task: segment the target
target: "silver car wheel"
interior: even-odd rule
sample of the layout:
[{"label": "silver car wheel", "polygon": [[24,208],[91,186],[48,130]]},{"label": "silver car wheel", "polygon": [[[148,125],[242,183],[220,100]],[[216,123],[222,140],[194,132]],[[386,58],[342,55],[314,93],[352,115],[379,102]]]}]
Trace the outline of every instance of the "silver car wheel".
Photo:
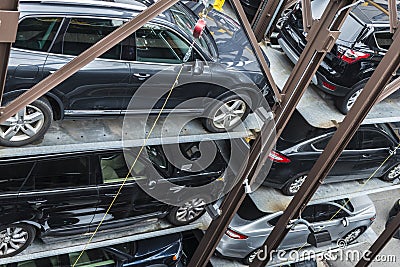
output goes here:
[{"label": "silver car wheel", "polygon": [[305,180],[306,180],[307,176],[308,175],[303,175],[299,177],[294,180],[291,184],[289,188],[290,193],[294,194],[298,192],[300,189]]},{"label": "silver car wheel", "polygon": [[254,262],[254,261],[257,257],[260,252],[262,252],[262,250],[260,249],[258,249],[254,251],[248,256],[247,255],[246,264],[249,264]]},{"label": "silver car wheel", "polygon": [[196,198],[187,202],[177,210],[176,215],[176,219],[181,222],[191,221],[192,220],[197,217],[201,215],[204,210],[206,204],[204,200],[200,198]]},{"label": "silver car wheel", "polygon": [[362,89],[360,89],[358,90],[351,95],[347,102],[347,106],[346,104],[348,110],[350,110],[354,104],[357,99],[360,95],[362,91]]},{"label": "silver car wheel", "polygon": [[389,171],[388,176],[387,174],[388,179],[393,180],[399,177],[400,175],[400,164],[396,166]]},{"label": "silver car wheel", "polygon": [[246,112],[247,107],[245,102],[244,101],[239,99],[235,99],[223,104],[219,108],[215,113],[214,117],[213,118],[213,123],[216,128],[222,129],[226,129],[230,128],[235,125],[241,121]]},{"label": "silver car wheel", "polygon": [[25,245],[27,241],[29,236],[28,232],[21,228],[17,227],[8,227],[0,232],[0,255],[3,256],[7,255],[16,251],[20,249]]},{"label": "silver car wheel", "polygon": [[358,229],[355,229],[347,234],[344,238],[344,240],[345,240],[347,244],[349,244],[355,240],[361,235],[362,231],[362,229],[360,228],[356,228]]},{"label": "silver car wheel", "polygon": [[0,137],[6,140],[13,142],[23,141],[29,139],[38,133],[43,126],[45,121],[44,113],[38,108],[29,104],[27,107],[21,110],[16,114],[4,122],[0,124]]}]

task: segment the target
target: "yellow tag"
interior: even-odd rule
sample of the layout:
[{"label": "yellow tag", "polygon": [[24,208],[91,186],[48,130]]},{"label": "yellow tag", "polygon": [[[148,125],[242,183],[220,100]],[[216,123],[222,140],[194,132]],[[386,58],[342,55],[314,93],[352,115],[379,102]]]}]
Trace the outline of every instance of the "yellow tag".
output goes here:
[{"label": "yellow tag", "polygon": [[225,0],[215,0],[214,4],[213,5],[214,9],[216,9],[218,11],[222,11],[222,8],[225,2]]}]

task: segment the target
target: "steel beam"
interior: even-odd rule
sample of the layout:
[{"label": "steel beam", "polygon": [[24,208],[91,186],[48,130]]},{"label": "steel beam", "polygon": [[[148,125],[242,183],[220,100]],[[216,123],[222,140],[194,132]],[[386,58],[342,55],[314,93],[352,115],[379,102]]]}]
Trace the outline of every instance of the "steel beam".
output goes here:
[{"label": "steel beam", "polygon": [[312,25],[313,21],[311,5],[311,0],[301,0],[302,10],[303,28],[304,32],[308,32],[310,29]]},{"label": "steel beam", "polygon": [[[248,178],[250,185],[260,173],[260,168],[266,161],[271,150],[277,139],[282,132],[302,95],[306,89],[327,51],[333,46],[339,33],[333,33],[327,29],[339,29],[349,12],[343,12],[337,17],[336,13],[347,5],[352,3],[355,0],[345,0],[343,1],[331,1],[321,20],[321,23],[315,23],[309,35],[315,38],[310,39],[300,58],[304,60],[300,61],[285,86],[287,93],[283,98],[282,104],[276,106],[275,114],[276,128],[276,134],[272,133],[274,129],[270,122],[263,126],[259,135],[255,141],[252,147],[247,165],[242,167],[237,184],[229,194],[225,198],[220,208],[222,212],[221,216],[211,223],[192,258],[189,267],[206,266],[213,253],[234,215],[242,203],[245,196],[245,191],[243,185],[244,181]],[[319,51],[317,56],[314,55],[315,51]],[[309,57],[307,53],[313,54]]]},{"label": "steel beam", "polygon": [[[16,30],[18,25],[18,6],[19,0],[1,0],[0,3],[0,106],[1,108],[2,98],[5,83],[10,51],[11,47],[11,43],[15,41],[16,34]],[[10,20],[8,16],[16,17],[17,20]]]},{"label": "steel beam", "polygon": [[378,100],[379,103],[394,93],[398,90],[400,89],[400,77],[398,77],[386,86],[385,89],[380,96]]},{"label": "steel beam", "polygon": [[280,103],[281,101],[281,96],[276,84],[272,76],[269,68],[261,49],[253,32],[250,24],[247,18],[240,1],[236,0],[231,0],[231,4],[236,12],[236,14],[242,25],[253,49],[255,51],[256,57],[260,65],[262,72],[266,76],[275,96],[276,101]]},{"label": "steel beam", "polygon": [[256,267],[264,266],[269,260],[270,253],[276,249],[289,231],[288,225],[291,220],[297,218],[310,200],[318,188],[332,168],[340,155],[351,139],[371,109],[378,99],[385,86],[392,76],[392,73],[396,70],[400,63],[400,56],[399,52],[400,46],[400,34],[396,34],[394,42],[367,83],[361,94],[348,114],[340,125],[323,152],[309,173],[307,178],[299,191],[294,197],[284,213],[279,220],[264,244],[267,248],[266,254],[268,259],[261,261],[257,258],[250,267]]},{"label": "steel beam", "polygon": [[398,230],[399,232],[400,224],[400,214],[399,212],[395,218],[388,224],[386,228],[383,232],[378,238],[367,252],[356,265],[355,267],[365,267],[370,265],[376,257],[382,250],[391,239]]},{"label": "steel beam", "polygon": [[390,23],[390,30],[393,34],[395,32],[398,27],[399,18],[398,17],[396,0],[388,0],[389,17]]},{"label": "steel beam", "polygon": [[43,80],[11,102],[3,109],[0,115],[0,124],[15,114],[20,110],[40,97],[64,81],[72,75],[101,55],[117,44],[122,41],[149,21],[179,1],[180,0],[167,0],[156,2],[127,23],[124,24],[75,58],[54,73]]},{"label": "steel beam", "polygon": [[253,20],[252,25],[253,30],[256,37],[259,42],[263,40],[265,35],[271,30],[273,25],[277,18],[279,18],[283,10],[283,8],[286,4],[287,0],[276,0],[272,1],[268,0],[263,0]]}]

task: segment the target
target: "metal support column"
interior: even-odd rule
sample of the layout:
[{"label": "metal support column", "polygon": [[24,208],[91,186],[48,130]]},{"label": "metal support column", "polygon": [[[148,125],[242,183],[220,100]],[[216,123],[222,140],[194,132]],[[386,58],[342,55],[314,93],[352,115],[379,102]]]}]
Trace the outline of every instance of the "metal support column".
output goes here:
[{"label": "metal support column", "polygon": [[396,0],[388,0],[389,17],[390,23],[390,30],[393,34],[395,32],[398,27],[398,22],[399,22],[397,10],[397,5]]},{"label": "metal support column", "polygon": [[286,4],[287,0],[276,0],[272,1],[268,0],[262,0],[259,8],[254,18],[252,23],[252,27],[254,31],[256,37],[259,42],[262,41],[266,33],[267,33],[271,30],[273,25],[277,18],[279,18],[282,12],[283,8]]},{"label": "metal support column", "polygon": [[15,114],[20,110],[40,97],[64,81],[72,75],[101,55],[117,44],[122,41],[149,21],[179,1],[180,0],[166,0],[164,1],[158,1],[139,14],[134,18],[121,26],[75,58],[51,75],[34,86],[29,90],[21,95],[5,107],[0,115],[0,123],[3,122]]},{"label": "metal support column", "polygon": [[267,248],[266,254],[267,259],[263,261],[256,259],[250,267],[258,267],[265,266],[268,262],[271,251],[276,250],[290,229],[288,226],[290,220],[297,218],[308,203],[334,165],[338,158],[353,136],[373,106],[377,101],[381,93],[392,76],[392,73],[396,70],[400,63],[400,56],[399,52],[400,46],[400,34],[396,34],[394,41],[388,51],[367,83],[361,94],[348,114],[340,125],[323,152],[309,173],[307,178],[297,194],[294,197],[284,213],[279,220],[264,244]]},{"label": "metal support column", "polygon": [[11,47],[11,43],[15,41],[18,23],[19,14],[18,9],[18,4],[19,0],[1,0],[0,3],[0,113],[1,109],[2,98],[6,77],[9,58],[10,51]]},{"label": "metal support column", "polygon": [[[277,105],[276,112],[276,135],[271,135],[273,128],[270,122],[264,125],[259,136],[255,141],[251,150],[248,165],[243,167],[238,179],[238,183],[226,197],[220,208],[223,214],[213,221],[206,232],[191,260],[188,267],[206,266],[213,253],[234,215],[240,206],[245,196],[245,191],[243,186],[244,180],[249,179],[250,185],[258,175],[260,171],[260,167],[265,163],[271,150],[277,139],[282,132],[294,110],[297,104],[316,71],[326,52],[330,50],[339,34],[328,30],[331,29],[335,31],[340,28],[349,12],[342,12],[336,16],[337,12],[346,6],[354,2],[354,0],[345,0],[341,1],[331,1],[323,15],[320,23],[315,23],[309,35],[313,37],[308,43],[300,58],[299,62],[285,86],[287,93],[283,98],[282,105]],[[261,136],[265,137],[264,141]]]},{"label": "metal support column", "polygon": [[239,0],[230,0],[231,4],[237,16],[241,23],[253,49],[255,51],[256,57],[260,65],[261,69],[263,73],[267,78],[270,85],[274,93],[276,101],[280,103],[281,101],[281,96],[276,84],[272,76],[269,68],[262,51],[252,30],[242,6]]},{"label": "metal support column", "polygon": [[382,250],[391,239],[398,230],[399,232],[400,224],[400,213],[398,213],[396,217],[391,221],[384,231],[374,243],[365,255],[357,264],[355,267],[365,267],[370,265],[376,257]]},{"label": "metal support column", "polygon": [[311,5],[311,0],[301,0],[302,9],[302,13],[303,25],[304,32],[308,32],[311,28],[313,21]]}]

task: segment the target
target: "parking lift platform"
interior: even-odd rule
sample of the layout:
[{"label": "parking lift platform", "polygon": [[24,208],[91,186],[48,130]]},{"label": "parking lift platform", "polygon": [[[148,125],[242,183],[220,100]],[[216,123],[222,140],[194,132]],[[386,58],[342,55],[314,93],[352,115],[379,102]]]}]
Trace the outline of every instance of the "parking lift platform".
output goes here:
[{"label": "parking lift platform", "polygon": [[[345,116],[338,111],[334,104],[333,98],[319,90],[315,85],[310,84],[299,103],[297,109],[307,121],[311,125],[318,128],[328,128],[335,127],[338,123],[342,122]],[[388,98],[374,106],[362,124],[367,124],[395,122],[400,122],[400,92],[396,92]],[[274,45],[274,48],[262,44],[261,46],[266,53],[271,63],[271,73],[278,86],[282,89],[294,66],[284,52],[280,51],[278,47]]]},{"label": "parking lift platform", "polygon": [[[130,127],[123,127],[123,118],[112,119],[82,120],[65,120],[61,122],[54,122],[40,143],[17,148],[5,147],[0,147],[0,158],[23,156],[52,154],[57,153],[78,152],[82,151],[116,149],[126,147],[139,147],[143,145],[149,129],[154,124],[154,118],[150,117],[146,124],[146,119],[137,116],[137,118],[129,118]],[[180,116],[176,116],[172,119],[167,119],[161,117],[145,145],[154,145],[176,143],[178,139],[179,143],[192,142],[196,142],[206,140],[221,140],[251,137],[260,130],[263,124],[262,120],[256,114],[250,114],[244,123],[244,126],[240,126],[230,132],[222,133],[211,133],[204,129],[199,119],[192,120],[184,126],[180,132],[176,132],[184,122],[188,121],[188,117]],[[122,131],[129,129],[129,133]]]}]

